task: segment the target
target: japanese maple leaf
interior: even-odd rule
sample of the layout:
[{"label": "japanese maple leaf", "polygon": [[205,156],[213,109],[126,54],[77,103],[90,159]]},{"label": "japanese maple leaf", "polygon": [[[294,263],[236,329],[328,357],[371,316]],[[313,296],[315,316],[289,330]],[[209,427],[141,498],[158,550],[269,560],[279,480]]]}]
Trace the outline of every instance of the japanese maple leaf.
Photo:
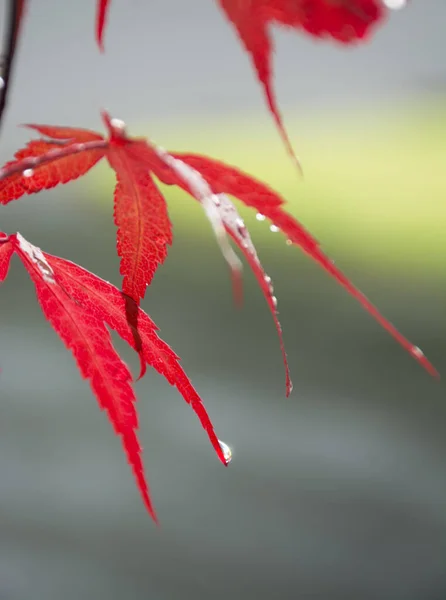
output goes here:
[{"label": "japanese maple leaf", "polygon": [[249,54],[259,81],[263,88],[266,100],[288,152],[300,167],[287,133],[278,107],[272,82],[273,74],[272,60],[273,44],[269,29],[270,25],[276,24],[304,31],[318,37],[329,37],[344,44],[352,44],[364,39],[384,16],[384,10],[381,0],[217,0],[224,13],[235,29],[245,49]]},{"label": "japanese maple leaf", "polygon": [[[64,138],[70,136],[71,141],[59,147],[54,140],[50,149],[43,147],[41,155],[36,155],[37,140],[30,156],[26,157],[27,148],[16,154],[17,159],[0,168],[0,203],[5,203],[24,194],[55,185],[58,170],[67,173],[67,165],[73,164],[73,177],[81,175],[80,161],[84,153],[90,162],[98,160],[94,153],[100,151],[107,155],[112,166],[119,171],[126,171],[120,160],[129,163],[127,185],[129,203],[133,202],[133,176],[137,174],[148,179],[156,192],[157,205],[144,204],[142,210],[149,210],[149,215],[133,212],[137,219],[154,221],[157,216],[155,212],[161,204],[163,222],[167,211],[164,201],[149,175],[154,174],[163,184],[179,186],[200,202],[215,232],[218,241],[233,275],[236,293],[240,296],[241,264],[228,242],[227,235],[231,238],[245,256],[259,283],[274,319],[280,340],[286,371],[286,385],[287,395],[292,389],[281,328],[277,315],[277,301],[270,278],[263,270],[255,248],[244,223],[228,195],[236,197],[246,205],[256,210],[262,219],[267,218],[271,221],[271,230],[285,233],[288,244],[295,244],[303,250],[352,295],[410,354],[432,374],[439,375],[419,348],[407,340],[350,281],[322,251],[319,244],[299,222],[284,210],[284,200],[269,187],[234,167],[207,157],[191,154],[169,153],[147,140],[127,138],[122,121],[110,119],[105,112],[104,118],[110,132],[110,139],[79,141],[87,136],[99,136],[90,131],[62,129]],[[32,126],[43,133],[51,131],[54,139],[59,129],[46,126]],[[116,199],[122,192],[118,183],[115,199],[115,212],[119,203]],[[152,249],[152,239],[145,247]],[[152,260],[156,267],[161,261]],[[135,337],[137,346],[138,338],[136,329]],[[120,246],[118,231],[118,251]]]},{"label": "japanese maple leaf", "polygon": [[151,282],[157,267],[167,257],[167,246],[172,243],[172,233],[166,205],[147,168],[137,158],[139,147],[144,151],[145,141],[133,140],[126,137],[120,120],[111,120],[104,112],[104,119],[109,130],[109,139],[89,130],[43,125],[26,125],[50,139],[32,140],[26,147],[15,154],[15,160],[5,165],[12,168],[24,159],[46,155],[53,159],[38,167],[19,171],[0,184],[0,203],[5,204],[19,197],[71,181],[85,174],[100,160],[105,157],[116,174],[117,182],[114,198],[114,219],[117,226],[117,250],[121,259],[120,271],[123,276],[122,291],[137,302],[145,295],[146,286]]},{"label": "japanese maple leaf", "polygon": [[[141,448],[137,437],[138,419],[135,405],[136,399],[130,371],[114,349],[107,326],[117,332],[119,336],[135,349],[134,335],[126,317],[126,299],[117,288],[77,265],[66,260],[43,252],[24,239],[20,234],[8,235],[0,232],[0,282],[6,278],[11,257],[14,252],[19,256],[36,288],[37,298],[45,316],[66,346],[72,353],[83,377],[89,380],[91,387],[101,409],[106,411],[116,433],[120,436],[128,461],[131,466],[144,503],[151,516],[156,520],[156,516],[150,497],[141,456]],[[145,361],[165,377],[170,384],[176,386],[183,397],[192,407],[206,431],[213,446],[223,464],[227,465],[230,459],[224,452],[200,398],[180,365],[178,356],[157,336],[157,327],[144,311],[133,303],[138,314],[139,334]]]}]

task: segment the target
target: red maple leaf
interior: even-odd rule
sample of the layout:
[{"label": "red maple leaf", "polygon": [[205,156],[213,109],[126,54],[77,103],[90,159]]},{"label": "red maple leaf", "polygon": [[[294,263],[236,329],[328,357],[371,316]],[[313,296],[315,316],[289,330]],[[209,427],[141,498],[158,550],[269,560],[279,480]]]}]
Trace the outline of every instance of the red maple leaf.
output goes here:
[{"label": "red maple leaf", "polygon": [[[151,179],[152,173],[164,184],[179,186],[201,203],[211,223],[223,253],[231,269],[237,295],[240,296],[241,264],[228,242],[229,235],[245,256],[259,283],[272,313],[279,336],[286,370],[286,385],[287,395],[292,389],[280,323],[277,317],[277,303],[270,277],[265,274],[245,225],[227,195],[232,195],[270,220],[272,230],[282,231],[290,244],[296,244],[340,284],[431,374],[438,375],[436,370],[419,348],[407,340],[350,281],[322,251],[319,244],[299,222],[284,210],[284,200],[269,187],[234,167],[206,157],[190,154],[169,153],[146,140],[127,138],[123,122],[103,116],[110,133],[110,139],[89,139],[83,143],[77,141],[46,150],[44,146],[40,156],[22,157],[26,150],[19,151],[20,157],[0,170],[0,203],[5,203],[26,193],[34,192],[45,187],[53,187],[55,179],[51,174],[57,171],[60,160],[66,174],[72,161],[74,177],[85,171],[85,163],[80,165],[83,154],[96,162],[96,152],[103,152],[118,175],[118,183],[115,194],[115,219],[118,225],[118,250],[121,256],[121,272],[124,276],[124,292],[138,301],[141,294],[135,293],[151,280],[158,265],[164,260],[166,243],[171,241],[170,225],[164,200]],[[143,358],[136,322],[127,311],[128,322],[134,326],[136,348]],[[97,135],[83,130],[76,130],[77,139]],[[50,131],[46,126],[33,126],[40,131]],[[140,265],[145,265],[142,273],[137,272]],[[36,141],[33,150],[43,141]]]},{"label": "red maple leaf", "polygon": [[[85,174],[102,158],[106,157],[117,175],[117,183],[114,199],[114,215],[117,228],[117,249],[121,260],[120,271],[123,276],[123,292],[138,302],[144,297],[146,288],[151,281],[158,265],[164,261],[167,255],[167,245],[172,244],[172,233],[165,203],[154,183],[148,170],[137,160],[138,148],[145,145],[144,141],[134,140],[127,138],[120,121],[111,119],[104,112],[104,118],[110,133],[109,139],[89,130],[43,125],[27,125],[50,139],[32,140],[26,147],[15,154],[15,160],[6,164],[5,168],[13,169],[26,158],[31,166],[26,169],[20,169],[0,184],[0,203],[5,204],[26,194],[34,193],[75,179]],[[32,157],[50,157],[39,166],[32,167]]]},{"label": "red maple leaf", "polygon": [[[141,456],[141,448],[137,437],[138,419],[135,405],[136,399],[130,371],[114,349],[107,326],[117,332],[135,350],[134,333],[126,320],[127,300],[117,288],[77,265],[66,260],[43,252],[24,239],[19,233],[9,236],[0,232],[0,282],[6,278],[11,257],[14,252],[20,257],[35,286],[38,300],[45,316],[68,349],[72,352],[82,376],[89,381],[101,409],[106,411],[116,433],[120,437],[145,505],[151,516],[156,520],[156,516],[150,497]],[[179,357],[157,336],[157,326],[134,302],[134,308],[138,315],[139,332],[144,360],[166,378],[168,382],[176,387],[198,416],[218,456],[226,466],[230,460],[225,455],[201,400],[179,363]]]},{"label": "red maple leaf", "polygon": [[229,21],[233,24],[244,47],[250,56],[258,78],[263,88],[269,109],[272,114],[288,152],[300,167],[287,133],[278,107],[272,83],[273,73],[272,61],[273,45],[269,29],[270,25],[276,24],[307,32],[316,37],[329,37],[344,44],[351,44],[359,41],[369,34],[373,25],[377,24],[384,16],[384,9],[381,0],[217,0]]}]

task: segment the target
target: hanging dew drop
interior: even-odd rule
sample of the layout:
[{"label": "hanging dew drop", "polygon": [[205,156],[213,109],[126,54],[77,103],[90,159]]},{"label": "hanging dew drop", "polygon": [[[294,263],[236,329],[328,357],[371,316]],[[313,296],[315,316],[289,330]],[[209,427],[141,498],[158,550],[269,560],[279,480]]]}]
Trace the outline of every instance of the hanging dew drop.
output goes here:
[{"label": "hanging dew drop", "polygon": [[259,213],[256,214],[256,219],[259,221],[264,221],[266,218],[263,214]]},{"label": "hanging dew drop", "polygon": [[232,452],[230,448],[226,443],[221,440],[218,440],[219,442],[220,447],[222,450],[224,458],[226,462],[226,465],[230,463],[232,459]]},{"label": "hanging dew drop", "polygon": [[271,284],[271,277],[270,277],[267,275],[265,275],[264,280],[267,284]]},{"label": "hanging dew drop", "polygon": [[415,345],[412,349],[412,353],[415,357],[420,358],[422,358],[424,355],[423,351],[418,347],[416,346]]},{"label": "hanging dew drop", "polygon": [[236,226],[239,233],[243,238],[246,234],[246,227],[243,220],[241,218],[237,218],[236,221]]},{"label": "hanging dew drop", "polygon": [[275,296],[271,296],[271,300],[275,309],[277,308],[278,302],[276,297]]},{"label": "hanging dew drop", "polygon": [[32,177],[34,173],[33,169],[27,169],[23,171],[23,176],[27,178]]},{"label": "hanging dew drop", "polygon": [[277,225],[271,224],[270,227],[270,231],[274,233],[279,231],[279,227],[275,226]]},{"label": "hanging dew drop", "polygon": [[123,120],[116,118],[112,118],[110,121],[112,128],[122,131],[125,130],[126,126],[125,122]]},{"label": "hanging dew drop", "polygon": [[384,2],[385,6],[391,10],[399,10],[405,7],[406,5],[407,0],[384,0]]}]

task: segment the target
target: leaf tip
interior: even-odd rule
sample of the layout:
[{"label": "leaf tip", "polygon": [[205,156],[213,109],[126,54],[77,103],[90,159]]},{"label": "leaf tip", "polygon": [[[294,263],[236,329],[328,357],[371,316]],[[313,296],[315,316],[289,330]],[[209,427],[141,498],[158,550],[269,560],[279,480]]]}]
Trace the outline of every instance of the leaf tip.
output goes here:
[{"label": "leaf tip", "polygon": [[101,109],[100,114],[106,128],[109,130],[111,129],[111,117],[109,113],[106,109]]},{"label": "leaf tip", "polygon": [[142,351],[141,351],[139,352],[138,352],[140,363],[140,372],[136,380],[137,381],[138,381],[143,378],[146,373],[147,369],[147,367],[144,356]]},{"label": "leaf tip", "polygon": [[413,345],[409,350],[409,352],[429,374],[438,380],[441,380],[441,375],[434,366],[427,358],[422,350],[417,346]]},{"label": "leaf tip", "polygon": [[103,32],[97,31],[96,34],[96,42],[98,49],[101,54],[103,54],[105,53],[105,49],[103,36]]},{"label": "leaf tip", "polygon": [[101,116],[105,126],[109,134],[110,138],[115,139],[126,139],[126,125],[124,121],[117,118],[111,117],[108,111],[102,108],[101,112]]},{"label": "leaf tip", "polygon": [[151,518],[155,524],[156,526],[160,527],[160,522],[158,518],[157,514],[152,504],[148,498],[146,503],[146,499],[144,499],[144,503],[148,511]]},{"label": "leaf tip", "polygon": [[108,13],[110,6],[110,0],[97,0],[97,6],[95,32],[96,42],[100,52],[104,54],[104,34]]}]

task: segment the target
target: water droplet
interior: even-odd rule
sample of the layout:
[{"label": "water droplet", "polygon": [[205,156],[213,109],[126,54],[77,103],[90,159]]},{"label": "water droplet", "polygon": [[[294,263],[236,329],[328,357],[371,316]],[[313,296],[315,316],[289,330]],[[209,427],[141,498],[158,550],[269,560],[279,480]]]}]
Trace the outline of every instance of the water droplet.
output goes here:
[{"label": "water droplet", "polygon": [[259,221],[264,221],[266,218],[263,214],[259,213],[256,214],[256,219]]},{"label": "water droplet", "polygon": [[276,297],[275,296],[271,296],[271,299],[275,309],[276,307],[277,309],[278,302]]},{"label": "water droplet", "polygon": [[33,169],[27,169],[22,172],[23,176],[27,178],[32,177],[34,173]]},{"label": "water droplet", "polygon": [[1,76],[0,79],[0,89],[3,89],[5,85],[5,82],[3,78]]},{"label": "water droplet", "polygon": [[384,5],[391,10],[398,10],[404,8],[406,4],[407,0],[384,0]]},{"label": "water droplet", "polygon": [[110,122],[111,126],[116,129],[120,130],[124,130],[126,127],[125,123],[123,120],[116,118],[112,118]]},{"label": "water droplet", "polygon": [[246,228],[243,219],[239,218],[237,218],[236,221],[236,226],[240,235],[243,236],[246,234]]},{"label": "water droplet", "polygon": [[266,276],[265,274],[264,279],[267,284],[270,284],[272,280],[270,279],[272,278],[267,275]]},{"label": "water droplet", "polygon": [[271,224],[270,227],[270,231],[274,233],[279,231],[279,227],[275,226],[277,225]]},{"label": "water droplet", "polygon": [[418,347],[417,346],[413,346],[412,350],[412,354],[416,357],[418,358],[422,358],[424,355],[423,351]]},{"label": "water droplet", "polygon": [[218,440],[223,453],[224,458],[227,464],[231,463],[232,457],[232,453],[231,449],[226,443],[221,440]]},{"label": "water droplet", "polygon": [[286,245],[289,246],[291,246],[293,243],[291,239],[287,239],[286,241]]}]

